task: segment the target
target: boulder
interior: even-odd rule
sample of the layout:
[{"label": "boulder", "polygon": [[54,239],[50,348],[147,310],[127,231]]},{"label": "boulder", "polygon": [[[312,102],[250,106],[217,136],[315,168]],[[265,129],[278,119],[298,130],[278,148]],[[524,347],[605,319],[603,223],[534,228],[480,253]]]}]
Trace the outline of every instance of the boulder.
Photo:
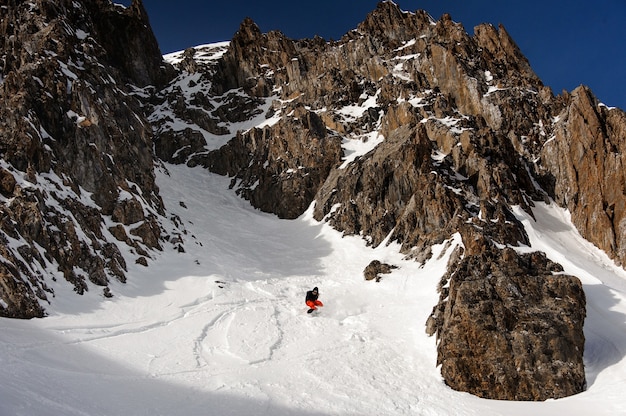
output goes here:
[{"label": "boulder", "polygon": [[392,265],[385,263],[383,263],[378,260],[372,260],[364,270],[364,278],[368,281],[374,280],[379,283],[383,274],[391,274],[392,270],[397,268],[397,266]]},{"label": "boulder", "polygon": [[469,392],[480,397],[501,400],[529,400],[538,401],[569,396],[584,391],[586,384],[583,357],[585,339],[583,329],[586,302],[582,285],[576,277],[564,274],[561,267],[547,259],[542,252],[519,254],[510,248],[500,249],[487,243],[484,249],[455,259],[440,283],[440,301],[429,318],[426,331],[437,336],[438,364],[446,384],[456,390]]}]

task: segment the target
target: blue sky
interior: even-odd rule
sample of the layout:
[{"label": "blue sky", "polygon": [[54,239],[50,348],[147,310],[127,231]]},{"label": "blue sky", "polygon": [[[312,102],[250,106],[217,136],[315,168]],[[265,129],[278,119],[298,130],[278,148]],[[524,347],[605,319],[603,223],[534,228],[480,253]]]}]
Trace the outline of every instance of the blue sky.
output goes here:
[{"label": "blue sky", "polygon": [[[473,27],[481,23],[503,24],[530,62],[533,69],[546,85],[550,86],[556,94],[564,90],[570,91],[582,84],[588,85],[602,102],[610,106],[616,106],[626,110],[626,0],[597,0],[593,2],[574,0],[510,0],[395,0],[403,10],[412,11],[423,8],[436,19],[449,12],[454,20],[463,24],[468,33],[473,34]],[[275,0],[271,1],[225,0],[185,0],[174,2],[167,0],[143,0],[163,54],[196,45],[231,39],[244,17],[251,17],[263,31],[279,30],[292,38],[309,38],[317,34],[326,39],[337,39],[358,25],[376,6],[379,0],[335,0],[297,1]],[[130,0],[115,0],[128,5]]]}]

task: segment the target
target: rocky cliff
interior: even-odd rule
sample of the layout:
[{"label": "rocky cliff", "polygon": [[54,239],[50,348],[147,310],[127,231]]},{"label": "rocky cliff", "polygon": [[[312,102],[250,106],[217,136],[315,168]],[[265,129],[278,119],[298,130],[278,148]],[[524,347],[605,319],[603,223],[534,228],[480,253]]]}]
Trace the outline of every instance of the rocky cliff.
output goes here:
[{"label": "rocky cliff", "polygon": [[[457,245],[439,289],[440,299],[426,323],[427,332],[437,336],[438,360],[446,383],[456,389],[495,399],[542,400],[575,394],[586,388],[583,363],[585,298],[580,282],[541,253],[528,253],[528,236],[513,212],[518,207],[532,215],[536,201],[555,203],[569,209],[579,232],[622,264],[625,254],[623,150],[626,128],[624,111],[604,107],[585,86],[557,97],[543,85],[503,26],[479,25],[471,35],[447,14],[436,20],[423,11],[405,12],[392,2],[383,2],[356,28],[334,43],[320,38],[293,40],[276,31],[263,34],[251,19],[244,20],[231,42],[192,48],[168,58],[175,70],[161,61],[140,0],[127,9],[102,0],[90,3],[39,1],[25,5],[10,2],[1,6],[9,12],[0,24],[2,60],[0,142],[2,146],[1,192],[3,196],[1,313],[6,316],[41,316],[50,291],[45,281],[62,275],[81,292],[92,282],[105,288],[109,278],[125,280],[124,259],[143,260],[168,240],[162,224],[166,214],[154,182],[153,166],[159,160],[201,167],[232,178],[231,187],[258,208],[287,219],[297,217],[314,203],[314,216],[346,234],[362,235],[372,247],[397,241],[408,258],[428,262],[435,244]],[[393,278],[393,265],[373,266],[364,272],[370,279]]]},{"label": "rocky cliff", "polygon": [[155,218],[165,212],[155,183],[151,125],[146,120],[139,96],[142,87],[164,85],[168,75],[142,3],[136,0],[128,9],[103,1],[39,1],[27,2],[5,0],[0,3],[0,139],[2,194],[0,233],[0,315],[20,317],[43,316],[45,303],[55,296],[47,283],[58,278],[67,280],[79,295],[88,289],[88,281],[102,287],[105,297],[110,295],[107,285],[110,279],[125,281],[126,260],[117,242],[124,242],[138,258],[159,247],[163,235]]}]

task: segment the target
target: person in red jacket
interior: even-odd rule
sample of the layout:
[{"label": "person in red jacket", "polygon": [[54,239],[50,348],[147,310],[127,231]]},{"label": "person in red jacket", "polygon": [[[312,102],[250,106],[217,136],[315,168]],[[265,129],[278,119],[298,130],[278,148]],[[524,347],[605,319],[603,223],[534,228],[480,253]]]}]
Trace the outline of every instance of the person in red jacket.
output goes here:
[{"label": "person in red jacket", "polygon": [[307,291],[306,296],[306,303],[309,308],[310,308],[307,312],[307,313],[311,313],[316,310],[318,306],[323,306],[323,303],[319,300],[318,299],[319,294],[318,289],[319,288],[315,287],[311,291]]}]

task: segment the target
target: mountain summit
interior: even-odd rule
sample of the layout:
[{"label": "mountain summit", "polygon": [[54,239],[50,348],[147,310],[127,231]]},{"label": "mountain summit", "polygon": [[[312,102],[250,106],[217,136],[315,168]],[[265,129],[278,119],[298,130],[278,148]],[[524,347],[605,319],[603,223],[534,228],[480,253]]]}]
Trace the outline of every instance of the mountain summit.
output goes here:
[{"label": "mountain summit", "polygon": [[348,235],[360,235],[373,247],[397,242],[406,257],[423,264],[433,259],[433,246],[457,244],[439,287],[440,299],[426,323],[427,332],[437,336],[438,359],[445,382],[455,389],[494,399],[535,400],[563,397],[583,391],[586,384],[583,364],[585,295],[578,278],[563,274],[560,264],[529,248],[531,242],[515,212],[533,216],[536,201],[553,203],[568,209],[581,234],[621,265],[626,259],[626,199],[624,171],[626,114],[603,106],[585,86],[557,97],[542,83],[503,26],[479,25],[471,36],[447,15],[436,21],[424,11],[406,12],[390,1],[381,2],[358,27],[337,41],[328,42],[321,38],[293,40],[276,31],[263,34],[251,19],[244,20],[231,42],[191,48],[162,60],[141,1],[135,0],[128,9],[105,0],[8,2],[0,24],[0,119],[2,219],[0,226],[0,316],[40,318],[55,295],[49,281],[67,280],[78,294],[98,288],[111,297],[110,279],[126,282],[128,260],[150,267],[150,258],[160,250],[185,250],[186,227],[162,204],[153,169],[164,162],[206,167],[207,171],[231,177],[231,188],[254,206],[288,220],[301,216],[313,203],[313,217]]}]

